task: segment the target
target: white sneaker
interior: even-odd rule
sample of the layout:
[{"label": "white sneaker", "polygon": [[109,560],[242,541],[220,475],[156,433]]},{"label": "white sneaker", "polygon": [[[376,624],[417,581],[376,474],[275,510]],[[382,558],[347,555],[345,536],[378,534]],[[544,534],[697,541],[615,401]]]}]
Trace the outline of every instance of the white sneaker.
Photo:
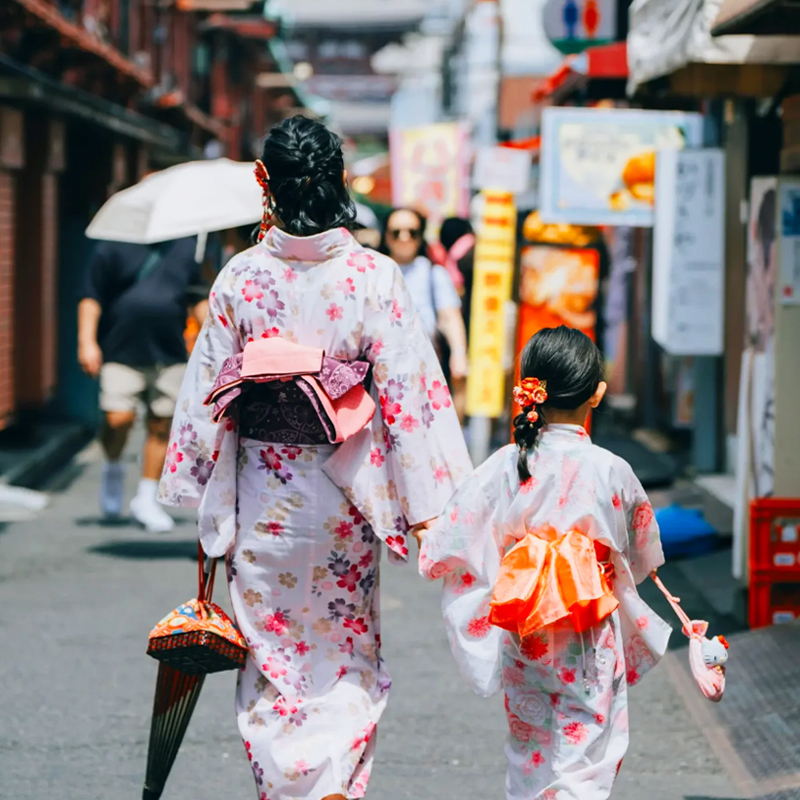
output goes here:
[{"label": "white sneaker", "polygon": [[156,501],[157,481],[143,479],[140,483],[137,494],[130,503],[130,515],[150,533],[166,533],[172,531],[175,525],[174,521],[170,516]]},{"label": "white sneaker", "polygon": [[124,464],[120,462],[106,462],[103,466],[100,490],[100,507],[103,517],[107,519],[116,519],[120,517],[123,508],[125,471]]}]

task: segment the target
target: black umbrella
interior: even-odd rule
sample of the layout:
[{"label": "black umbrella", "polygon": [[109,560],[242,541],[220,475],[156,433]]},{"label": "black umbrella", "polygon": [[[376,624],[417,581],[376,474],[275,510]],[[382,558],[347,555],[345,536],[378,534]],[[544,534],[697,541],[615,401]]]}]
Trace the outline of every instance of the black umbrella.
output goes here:
[{"label": "black umbrella", "polygon": [[246,660],[248,649],[245,639],[222,609],[211,602],[216,564],[216,559],[206,559],[199,544],[199,583],[198,598],[178,607],[154,629],[150,636],[148,654],[160,661],[154,702],[143,800],[158,800],[161,796],[198,700],[206,674],[242,668]]},{"label": "black umbrella", "polygon": [[205,674],[191,675],[180,671],[163,662],[159,666],[151,727],[146,776],[143,793],[143,800],[158,800],[161,796],[191,718],[205,680]]}]

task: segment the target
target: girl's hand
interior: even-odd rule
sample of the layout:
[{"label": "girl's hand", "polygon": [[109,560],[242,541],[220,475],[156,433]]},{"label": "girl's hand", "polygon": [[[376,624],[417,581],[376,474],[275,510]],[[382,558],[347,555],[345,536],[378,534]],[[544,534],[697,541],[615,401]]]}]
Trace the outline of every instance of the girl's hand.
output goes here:
[{"label": "girl's hand", "polygon": [[419,546],[421,547],[427,530],[436,522],[435,518],[414,526],[411,530],[411,534],[416,540]]}]

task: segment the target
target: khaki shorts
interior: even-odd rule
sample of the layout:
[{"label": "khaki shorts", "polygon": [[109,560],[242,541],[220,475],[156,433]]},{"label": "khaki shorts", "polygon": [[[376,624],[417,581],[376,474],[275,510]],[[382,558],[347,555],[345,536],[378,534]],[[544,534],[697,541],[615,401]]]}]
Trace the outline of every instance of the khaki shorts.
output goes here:
[{"label": "khaki shorts", "polygon": [[144,368],[135,368],[116,363],[102,364],[100,375],[100,409],[105,412],[135,412],[139,402],[143,402],[153,416],[161,418],[171,418],[174,413],[177,399],[186,369],[186,364],[177,364],[165,367],[159,366]]}]

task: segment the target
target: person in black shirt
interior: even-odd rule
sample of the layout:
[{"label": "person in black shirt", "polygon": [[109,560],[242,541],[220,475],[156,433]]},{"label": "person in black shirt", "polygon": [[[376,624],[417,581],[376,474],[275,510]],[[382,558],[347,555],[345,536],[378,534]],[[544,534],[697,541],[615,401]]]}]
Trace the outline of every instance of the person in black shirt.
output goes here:
[{"label": "person in black shirt", "polygon": [[100,379],[100,406],[105,418],[100,438],[106,457],[101,485],[100,504],[105,518],[116,518],[121,514],[124,496],[124,471],[121,456],[135,418],[138,401],[143,401],[148,408],[147,435],[144,449],[142,479],[129,507],[133,518],[151,532],[168,532],[175,522],[156,501],[157,486],[165,460],[170,424],[188,358],[184,334],[189,309],[202,326],[207,310],[207,292],[203,290],[201,267],[195,260],[196,239],[192,237],[153,245],[101,242],[92,256],[79,308],[79,361],[86,374]]}]

